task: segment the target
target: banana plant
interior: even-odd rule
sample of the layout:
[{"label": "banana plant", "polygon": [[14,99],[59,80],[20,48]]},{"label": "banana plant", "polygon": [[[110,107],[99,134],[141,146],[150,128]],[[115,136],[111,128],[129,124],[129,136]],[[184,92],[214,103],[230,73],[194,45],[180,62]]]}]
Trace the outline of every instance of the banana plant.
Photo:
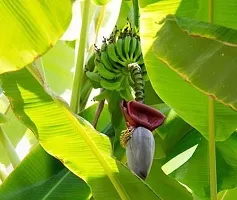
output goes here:
[{"label": "banana plant", "polygon": [[103,199],[174,200],[236,200],[237,185],[237,143],[236,130],[237,124],[235,75],[236,76],[235,57],[237,32],[236,5],[235,1],[199,0],[160,1],[156,0],[87,0],[33,1],[0,1],[1,16],[0,49],[0,78],[1,82],[0,103],[0,200],[26,200],[75,199],[82,200]]}]

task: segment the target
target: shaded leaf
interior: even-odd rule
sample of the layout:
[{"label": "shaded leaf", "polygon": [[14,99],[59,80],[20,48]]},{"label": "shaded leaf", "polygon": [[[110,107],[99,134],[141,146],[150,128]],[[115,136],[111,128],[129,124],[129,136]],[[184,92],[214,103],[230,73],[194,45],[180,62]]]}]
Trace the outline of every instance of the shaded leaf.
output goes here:
[{"label": "shaded leaf", "polygon": [[24,199],[45,200],[56,199],[69,200],[73,199],[78,200],[85,200],[89,198],[90,194],[90,189],[85,182],[76,176],[68,170],[57,160],[45,152],[40,145],[37,145],[19,165],[4,182],[0,187],[0,199],[3,200],[26,200]]}]

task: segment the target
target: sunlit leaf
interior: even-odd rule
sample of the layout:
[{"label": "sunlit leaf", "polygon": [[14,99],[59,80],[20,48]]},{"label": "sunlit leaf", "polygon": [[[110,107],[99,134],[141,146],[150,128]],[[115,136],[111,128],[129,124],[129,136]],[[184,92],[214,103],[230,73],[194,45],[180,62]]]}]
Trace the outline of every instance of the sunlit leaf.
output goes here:
[{"label": "sunlit leaf", "polygon": [[157,34],[157,37],[154,43],[153,48],[154,52],[158,59],[159,59],[182,76],[182,78],[189,82],[206,94],[212,96],[220,102],[237,110],[237,94],[235,78],[235,74],[237,73],[235,57],[234,55],[237,53],[237,39],[236,41],[237,31],[219,26],[210,25],[210,24],[192,20],[177,18],[173,16],[168,16],[166,19],[164,24]]},{"label": "sunlit leaf", "polygon": [[[157,38],[157,33],[162,26],[158,23],[168,14],[178,12],[178,16],[190,16],[192,18],[198,18],[198,16],[192,15],[191,11],[187,9],[193,7],[195,12],[205,11],[203,7],[195,7],[192,3],[194,1],[183,2],[177,2],[171,7],[171,0],[166,4],[162,1],[161,1],[141,9],[141,36],[142,48],[144,55],[147,71],[153,87],[161,99],[168,105],[180,116],[187,122],[194,127],[208,139],[208,114],[207,110],[208,106],[208,96],[199,91],[184,80],[164,63],[158,59],[155,52],[155,48],[168,49],[170,44],[163,44],[163,46],[155,46],[155,41]],[[216,140],[224,140],[228,138],[236,128],[237,113],[231,109],[219,103],[215,102],[215,120]],[[172,34],[172,32],[168,32],[165,34]],[[177,51],[176,56],[180,55]],[[181,41],[179,37],[178,41]],[[180,45],[184,45],[182,42]]]},{"label": "sunlit leaf", "polygon": [[93,195],[96,199],[120,199],[119,194],[125,198],[136,199],[140,198],[157,199],[161,199],[151,189],[125,167],[114,160],[111,156],[111,145],[108,137],[95,131],[83,118],[76,117],[64,103],[56,97],[50,96],[46,93],[40,85],[30,74],[26,69],[17,72],[4,74],[1,77],[2,85],[4,89],[6,96],[11,99],[12,106],[15,113],[27,126],[31,128],[38,137],[41,144],[47,152],[60,159],[62,163],[74,173],[87,182],[91,188]]},{"label": "sunlit leaf", "polygon": [[2,73],[19,69],[30,63],[40,56],[52,46],[60,37],[68,26],[71,16],[71,1],[67,0],[61,0],[59,3],[53,0],[43,1],[5,1],[0,1],[0,9],[1,17],[0,22],[1,26],[0,39],[0,73]]}]

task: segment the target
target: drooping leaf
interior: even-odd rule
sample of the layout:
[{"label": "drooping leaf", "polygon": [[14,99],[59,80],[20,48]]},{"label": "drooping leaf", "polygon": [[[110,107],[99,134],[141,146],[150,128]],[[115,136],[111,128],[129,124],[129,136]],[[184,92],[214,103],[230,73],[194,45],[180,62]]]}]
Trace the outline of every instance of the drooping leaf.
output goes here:
[{"label": "drooping leaf", "polygon": [[97,132],[83,119],[75,116],[61,100],[53,96],[49,96],[35,79],[30,74],[26,69],[1,75],[2,85],[4,89],[6,96],[11,99],[11,104],[16,115],[20,117],[21,121],[31,128],[38,137],[41,144],[47,152],[61,160],[62,163],[74,173],[87,182],[91,188],[93,196],[97,199],[120,199],[119,194],[125,198],[136,199],[141,198],[156,199],[160,199],[151,189],[125,167],[115,161],[111,156],[111,149],[110,142],[108,137]]},{"label": "drooping leaf", "polygon": [[236,66],[235,55],[237,52],[237,31],[224,27],[211,25],[207,23],[169,16],[166,19],[164,24],[157,34],[157,37],[154,43],[153,48],[154,52],[158,59],[167,64],[172,69],[178,73],[187,81],[206,94],[214,97],[218,101],[237,110],[237,93],[235,79],[235,74],[237,73]]},{"label": "drooping leaf", "polygon": [[[161,27],[159,24],[160,20],[170,13],[174,13],[179,11],[179,16],[192,16],[189,18],[199,18],[190,14],[190,10],[187,10],[187,5],[184,1],[178,3],[169,10],[168,7],[162,6],[160,5],[165,2],[161,1],[141,9],[141,39],[144,58],[150,80],[154,89],[162,100],[173,109],[180,116],[187,122],[194,127],[207,138],[208,132],[208,114],[207,110],[208,106],[208,97],[185,81],[165,64],[157,58],[155,51],[156,48],[160,48],[169,49],[169,44],[165,44],[162,46],[157,47],[154,42],[157,38],[157,33]],[[219,103],[215,102],[215,116],[216,140],[224,140],[228,138],[236,128],[237,113],[231,109]],[[200,13],[205,8],[198,7]],[[165,34],[172,34],[170,31]],[[177,51],[177,56],[180,54]],[[179,37],[178,41],[181,41]],[[183,46],[183,43],[179,44]]]},{"label": "drooping leaf", "polygon": [[4,182],[0,187],[0,200],[21,200],[28,199],[41,200],[60,199],[69,200],[73,199],[78,200],[87,200],[90,195],[90,188],[86,184],[86,183],[64,167],[60,162],[45,152],[41,146],[37,145],[27,156],[20,164],[10,175]]},{"label": "drooping leaf", "polygon": [[68,26],[71,16],[71,1],[67,0],[63,0],[59,2],[53,0],[45,1],[7,1],[5,0],[0,2],[1,23],[0,42],[0,66],[1,64],[0,73],[16,70],[21,68],[32,62],[50,48],[60,37]]}]

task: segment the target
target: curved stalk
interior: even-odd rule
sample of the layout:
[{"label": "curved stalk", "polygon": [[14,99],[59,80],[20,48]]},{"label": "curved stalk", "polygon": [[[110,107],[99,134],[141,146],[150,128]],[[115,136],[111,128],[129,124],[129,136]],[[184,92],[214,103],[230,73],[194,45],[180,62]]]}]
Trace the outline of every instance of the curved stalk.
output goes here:
[{"label": "curved stalk", "polygon": [[135,92],[135,100],[143,103],[144,101],[144,85],[145,85],[142,73],[141,68],[137,63],[132,63],[128,65],[128,69],[130,70],[131,75],[134,82],[134,86],[133,88]]}]

